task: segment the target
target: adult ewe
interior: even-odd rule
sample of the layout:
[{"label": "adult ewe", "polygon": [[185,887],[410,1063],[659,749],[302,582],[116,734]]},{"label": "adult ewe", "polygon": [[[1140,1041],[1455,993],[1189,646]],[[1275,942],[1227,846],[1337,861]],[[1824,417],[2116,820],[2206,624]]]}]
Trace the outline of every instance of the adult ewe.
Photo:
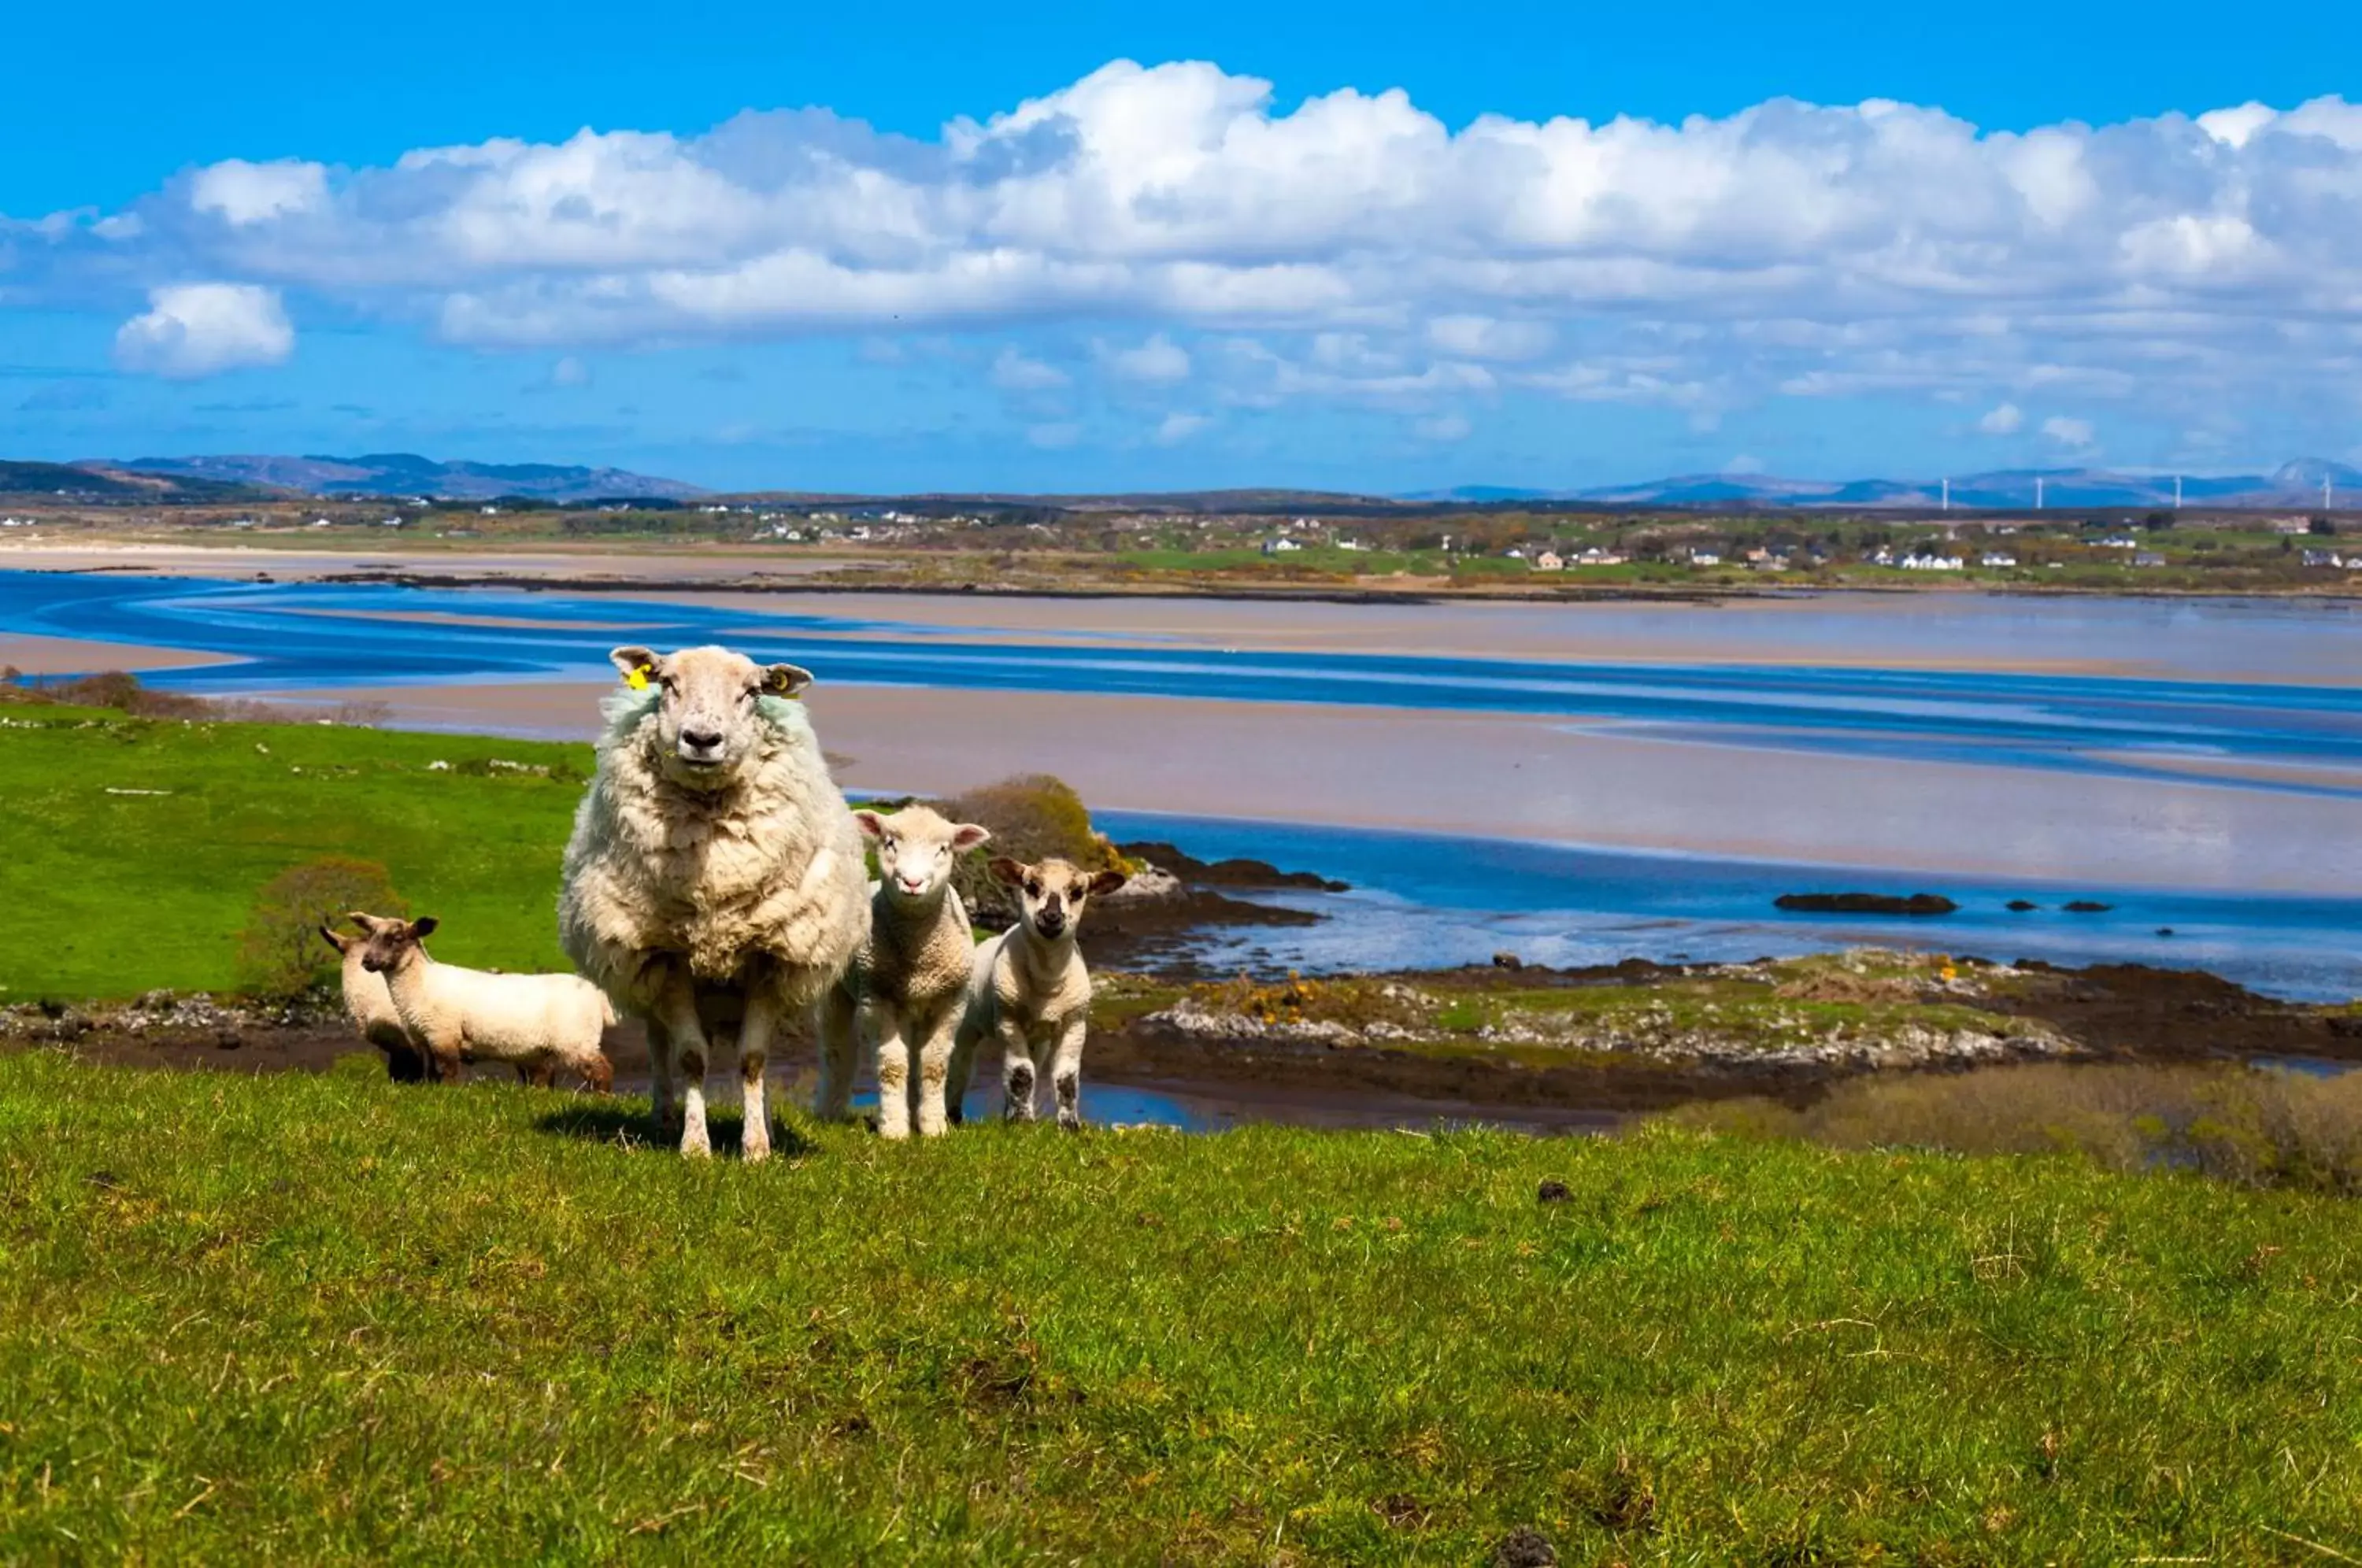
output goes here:
[{"label": "adult ewe", "polygon": [[[710,1154],[703,1087],[711,1050],[700,1002],[719,1017],[736,1004],[746,1159],[761,1160],[770,1150],[761,1074],[782,1010],[809,1007],[836,980],[868,933],[866,880],[858,834],[796,694],[811,682],[810,673],[789,663],[762,667],[723,647],[700,647],[665,655],[629,646],[610,655],[628,688],[607,700],[596,775],[576,816],[558,906],[561,944],[581,972],[649,1027],[656,1123],[661,1136],[678,1117],[683,1154]],[[681,1110],[674,1110],[675,1065],[686,1080]]]}]

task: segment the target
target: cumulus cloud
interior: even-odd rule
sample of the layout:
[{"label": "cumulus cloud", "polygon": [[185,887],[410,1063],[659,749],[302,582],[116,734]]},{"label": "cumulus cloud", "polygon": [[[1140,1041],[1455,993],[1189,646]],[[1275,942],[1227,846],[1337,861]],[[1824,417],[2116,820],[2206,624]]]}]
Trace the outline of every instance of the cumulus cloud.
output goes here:
[{"label": "cumulus cloud", "polygon": [[2024,421],[2023,412],[2014,403],[2004,402],[1998,404],[1981,417],[1977,423],[1979,430],[1988,435],[2003,436],[2013,434],[2022,427]]},{"label": "cumulus cloud", "polygon": [[250,284],[207,282],[162,286],[149,291],[150,309],[123,323],[113,343],[116,360],[124,370],[177,379],[195,379],[238,368],[279,363],[292,353],[295,337],[276,290]]},{"label": "cumulus cloud", "polygon": [[1161,332],[1135,348],[1106,350],[1103,355],[1112,372],[1129,381],[1155,383],[1174,382],[1187,379],[1192,370],[1190,356]]},{"label": "cumulus cloud", "polygon": [[1152,434],[1152,439],[1160,446],[1174,446],[1187,440],[1211,424],[1209,416],[1192,413],[1175,412],[1167,414]]},{"label": "cumulus cloud", "polygon": [[1067,385],[1070,379],[1065,372],[1043,361],[1030,358],[1012,347],[1004,347],[994,360],[990,376],[994,384],[1005,390],[1018,392],[1038,392],[1056,389]]},{"label": "cumulus cloud", "polygon": [[550,384],[562,388],[584,387],[591,382],[592,375],[589,366],[579,357],[569,355],[562,357],[554,363],[549,373]]},{"label": "cumulus cloud", "polygon": [[458,343],[570,350],[602,343],[823,332],[995,331],[1061,320],[1124,335],[1102,368],[1149,383],[1179,381],[1209,364],[1206,337],[1251,334],[1275,356],[1254,395],[1422,399],[1498,383],[1584,401],[1661,403],[1705,424],[1765,397],[2057,394],[2187,405],[2248,386],[2347,396],[2362,363],[2362,106],[2330,97],[2286,109],[2251,104],[2121,122],[1988,132],[1940,110],[1879,100],[1831,107],[1775,99],[1721,117],[1528,120],[1485,114],[1455,131],[1399,92],[1335,91],[1278,113],[1269,83],[1209,64],[1114,62],[1057,91],[922,138],[887,135],[824,110],[744,114],[699,137],[628,130],[414,149],[381,167],[230,160],[193,171],[124,211],[6,226],[13,299],[39,302],[194,277],[237,277],[429,328]]},{"label": "cumulus cloud", "polygon": [[2074,451],[2088,451],[2095,443],[2095,434],[2093,423],[2085,419],[2062,416],[2053,416],[2045,420],[2041,427],[2043,435],[2061,446]]}]

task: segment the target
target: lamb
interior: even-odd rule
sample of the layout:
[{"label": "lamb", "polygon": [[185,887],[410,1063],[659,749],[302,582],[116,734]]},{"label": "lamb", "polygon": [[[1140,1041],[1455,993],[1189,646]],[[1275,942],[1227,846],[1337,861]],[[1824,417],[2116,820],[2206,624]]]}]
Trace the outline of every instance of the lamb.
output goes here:
[{"label": "lamb", "polygon": [[363,1039],[379,1049],[386,1058],[389,1078],[400,1082],[417,1082],[425,1077],[425,1061],[413,1045],[381,977],[368,970],[362,962],[367,939],[348,936],[324,923],[318,927],[321,935],[340,955],[342,995],[347,1015]]},{"label": "lamb", "polygon": [[[610,655],[628,688],[608,699],[595,776],[579,811],[566,854],[558,911],[561,944],[577,966],[620,1007],[649,1022],[655,1122],[661,1135],[676,1127],[684,1155],[710,1154],[704,1092],[710,1022],[735,1010],[744,1115],[743,1157],[759,1161],[770,1153],[762,1071],[781,1014],[811,1006],[836,981],[867,934],[869,911],[860,839],[797,695],[811,675],[790,663],[763,667],[723,647],[699,647],[664,655],[628,646]],[[676,1065],[687,1081],[680,1109],[674,1108]]]},{"label": "lamb", "polygon": [[[822,1071],[818,1105],[821,1115],[840,1118],[847,1115],[857,1041],[875,1049],[879,1095],[879,1132],[889,1140],[909,1137],[914,1114],[920,1136],[936,1136],[946,1131],[945,1089],[956,1030],[966,1005],[975,944],[965,904],[949,882],[961,855],[988,840],[988,831],[974,823],[954,823],[928,807],[913,805],[889,817],[868,810],[852,815],[877,847],[881,879],[872,886],[869,938],[842,980],[822,999],[818,1018]],[[909,1076],[914,1045],[920,1068],[915,1086]]]},{"label": "lamb", "polygon": [[496,974],[436,962],[420,944],[438,925],[431,916],[409,922],[355,911],[347,916],[368,934],[361,944],[363,967],[382,979],[403,1025],[440,1081],[457,1081],[461,1062],[492,1061],[512,1064],[524,1081],[546,1085],[559,1066],[575,1071],[591,1089],[603,1094],[612,1088],[612,1066],[600,1049],[603,1030],[615,1021],[615,1012],[599,988],[578,976]]},{"label": "lamb", "polygon": [[1003,1052],[1004,1116],[1009,1120],[1034,1121],[1036,1092],[1045,1067],[1054,1084],[1057,1121],[1065,1130],[1078,1130],[1080,1066],[1092,991],[1087,969],[1076,947],[1076,931],[1090,896],[1112,893],[1128,880],[1121,871],[1089,872],[1054,856],[1031,866],[1003,856],[990,863],[995,878],[1017,889],[1021,904],[1021,920],[976,949],[965,1011],[956,1037],[948,1088],[952,1106],[960,1105],[972,1073],[976,1045],[988,1037],[998,1040]]}]

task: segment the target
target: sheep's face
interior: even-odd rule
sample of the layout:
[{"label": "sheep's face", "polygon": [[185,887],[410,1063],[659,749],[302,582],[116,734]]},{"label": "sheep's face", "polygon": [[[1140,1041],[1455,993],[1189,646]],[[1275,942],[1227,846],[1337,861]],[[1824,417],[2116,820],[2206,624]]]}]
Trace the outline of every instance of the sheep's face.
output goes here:
[{"label": "sheep's face", "polygon": [[1016,890],[1021,900],[1023,922],[1035,934],[1054,941],[1078,925],[1088,899],[1095,894],[1109,894],[1126,883],[1126,874],[1116,869],[1091,873],[1061,858],[1051,857],[1031,866],[1009,857],[999,857],[990,864],[995,877]]},{"label": "sheep's face", "polygon": [[352,911],[347,918],[362,931],[361,966],[370,973],[382,974],[397,971],[423,951],[421,941],[435,931],[438,922],[431,916],[410,922]]},{"label": "sheep's face", "polygon": [[897,901],[920,902],[934,899],[949,882],[961,855],[988,840],[989,831],[975,823],[954,823],[928,807],[913,805],[890,815],[865,810],[854,813],[865,835],[875,844],[882,887]]},{"label": "sheep's face", "polygon": [[653,686],[660,692],[657,711],[660,764],[676,781],[708,788],[727,778],[754,750],[760,717],[756,704],[763,696],[793,697],[811,682],[810,673],[791,664],[757,665],[742,655],[713,646],[659,655],[641,646],[614,648],[610,659],[633,687]]}]

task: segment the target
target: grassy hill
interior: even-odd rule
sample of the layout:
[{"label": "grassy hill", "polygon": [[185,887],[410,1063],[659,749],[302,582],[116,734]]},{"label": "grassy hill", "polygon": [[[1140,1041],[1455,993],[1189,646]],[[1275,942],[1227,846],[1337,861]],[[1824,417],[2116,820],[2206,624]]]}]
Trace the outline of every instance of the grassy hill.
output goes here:
[{"label": "grassy hill", "polygon": [[382,864],[413,907],[444,920],[437,954],[458,962],[517,970],[563,967],[553,915],[562,849],[590,761],[589,747],[298,724],[199,723],[137,719],[102,711],[0,705],[0,795],[8,812],[7,852],[0,856],[0,1002],[61,998],[127,998],[152,988],[219,989],[236,985],[238,936],[258,890],[284,869],[326,856],[348,856]]},{"label": "grassy hill", "polygon": [[1620,1141],[1252,1131],[1193,1137],[988,1127],[915,1147],[804,1122],[775,1165],[694,1164],[617,1140],[628,1113],[512,1086],[409,1091],[361,1071],[245,1079],[94,1068],[47,1052],[0,1057],[0,1561],[723,1562],[1480,1562],[1511,1529],[1538,1529],[1568,1562],[2293,1562],[2362,1553],[2355,1436],[2362,1408],[2362,1264],[2349,1204],[2161,1176],[2112,1176],[2070,1156],[1985,1160],[1819,1151],[1660,1131]]}]

